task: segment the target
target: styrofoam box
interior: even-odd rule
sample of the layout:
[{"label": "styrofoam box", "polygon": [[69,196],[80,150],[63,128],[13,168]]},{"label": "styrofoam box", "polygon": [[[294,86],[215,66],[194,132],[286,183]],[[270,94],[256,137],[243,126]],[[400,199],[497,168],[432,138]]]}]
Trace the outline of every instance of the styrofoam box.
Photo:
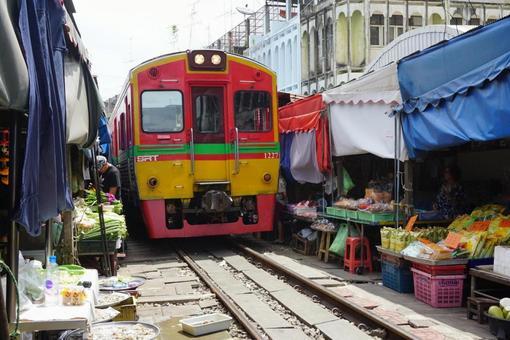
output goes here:
[{"label": "styrofoam box", "polygon": [[494,256],[494,264],[493,269],[495,273],[501,274],[506,276],[510,276],[510,247],[506,246],[497,246],[495,247]]},{"label": "styrofoam box", "polygon": [[225,330],[229,329],[232,322],[232,318],[226,315],[219,313],[213,313],[209,314],[200,316],[184,319],[180,321],[183,331],[194,336],[198,336]]}]

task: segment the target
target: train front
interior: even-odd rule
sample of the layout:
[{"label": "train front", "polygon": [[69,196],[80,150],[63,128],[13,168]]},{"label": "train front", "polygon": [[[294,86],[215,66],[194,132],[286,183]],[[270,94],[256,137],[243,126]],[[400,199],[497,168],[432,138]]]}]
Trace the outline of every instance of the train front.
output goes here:
[{"label": "train front", "polygon": [[149,238],[169,238],[249,233],[272,230],[278,178],[279,158],[276,82],[274,73],[263,66],[246,58],[210,50],[188,52],[159,58],[142,65],[133,71],[133,96],[135,120],[135,143],[134,154],[136,182],[140,205]]}]

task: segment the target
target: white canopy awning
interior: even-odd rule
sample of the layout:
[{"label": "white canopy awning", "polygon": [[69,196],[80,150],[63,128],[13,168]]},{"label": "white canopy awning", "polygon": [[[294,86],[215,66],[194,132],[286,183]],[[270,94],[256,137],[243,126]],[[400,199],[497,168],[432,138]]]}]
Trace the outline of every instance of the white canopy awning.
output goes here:
[{"label": "white canopy awning", "polygon": [[[386,67],[357,79],[339,87],[327,91],[322,94],[324,102],[329,105],[331,117],[332,144],[332,155],[337,156],[345,156],[370,153],[382,158],[391,159],[395,158],[395,118],[388,115],[392,107],[401,103],[400,93],[398,84],[396,64],[391,64]],[[400,159],[405,161],[408,157],[400,127],[399,125],[397,131],[400,147]]]},{"label": "white canopy awning", "polygon": [[333,103],[355,104],[362,103],[375,103],[382,102],[388,104],[400,104],[401,100],[397,74],[397,65],[393,63],[377,71],[370,73],[338,87],[331,89],[322,93],[323,99],[326,104]]},{"label": "white canopy awning", "polygon": [[18,22],[17,10],[18,6],[17,1],[11,0],[6,1],[0,1],[0,110],[17,110],[23,112],[28,112],[28,73],[27,68],[20,45],[17,38]]}]

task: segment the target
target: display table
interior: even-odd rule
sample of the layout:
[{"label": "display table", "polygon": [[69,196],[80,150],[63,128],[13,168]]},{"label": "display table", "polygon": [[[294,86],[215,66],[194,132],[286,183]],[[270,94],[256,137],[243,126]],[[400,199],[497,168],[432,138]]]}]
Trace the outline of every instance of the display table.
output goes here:
[{"label": "display table", "polygon": [[384,248],[381,246],[376,246],[377,249],[379,253],[390,256],[396,258],[403,258],[405,257],[401,254],[397,252],[393,251],[389,249]]},{"label": "display table", "polygon": [[465,258],[458,259],[438,260],[427,259],[408,256],[404,255],[403,258],[411,262],[417,263],[430,266],[442,266],[463,265],[467,265],[469,259]]},{"label": "display table", "polygon": [[497,302],[500,298],[508,296],[508,292],[510,288],[510,277],[493,272],[493,265],[485,265],[472,268],[468,271],[471,277],[470,297],[482,297],[491,299]]},{"label": "display table", "polygon": [[87,300],[82,306],[66,306],[62,305],[54,306],[34,305],[29,309],[20,313],[19,331],[25,332],[61,330],[78,329],[85,329],[94,321],[94,312],[95,300],[98,293],[98,274],[96,270],[91,269],[87,269],[85,275],[80,279],[83,281],[89,281],[93,284],[90,289],[91,293],[87,295]]}]

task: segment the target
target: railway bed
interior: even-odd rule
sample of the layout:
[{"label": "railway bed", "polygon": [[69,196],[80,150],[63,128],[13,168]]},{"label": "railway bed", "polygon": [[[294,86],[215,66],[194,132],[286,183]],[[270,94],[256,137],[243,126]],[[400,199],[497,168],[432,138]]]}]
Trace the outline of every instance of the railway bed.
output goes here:
[{"label": "railway bed", "polygon": [[[180,240],[151,242],[141,247],[138,243],[134,248],[131,244],[128,253],[128,263],[150,261],[164,258],[164,253],[171,253],[187,265],[186,269],[195,273],[204,285],[202,291],[207,290],[218,299],[222,306],[237,322],[234,332],[230,334],[233,338],[274,339],[370,339],[374,338],[389,339],[413,339],[412,335],[374,315],[364,308],[351,303],[324,286],[342,285],[342,281],[336,281],[311,268],[303,275],[263,254],[258,253],[237,240],[221,238],[209,239]],[[141,301],[157,302],[158,299],[143,299],[143,291]],[[164,284],[161,289],[167,288]]]}]

